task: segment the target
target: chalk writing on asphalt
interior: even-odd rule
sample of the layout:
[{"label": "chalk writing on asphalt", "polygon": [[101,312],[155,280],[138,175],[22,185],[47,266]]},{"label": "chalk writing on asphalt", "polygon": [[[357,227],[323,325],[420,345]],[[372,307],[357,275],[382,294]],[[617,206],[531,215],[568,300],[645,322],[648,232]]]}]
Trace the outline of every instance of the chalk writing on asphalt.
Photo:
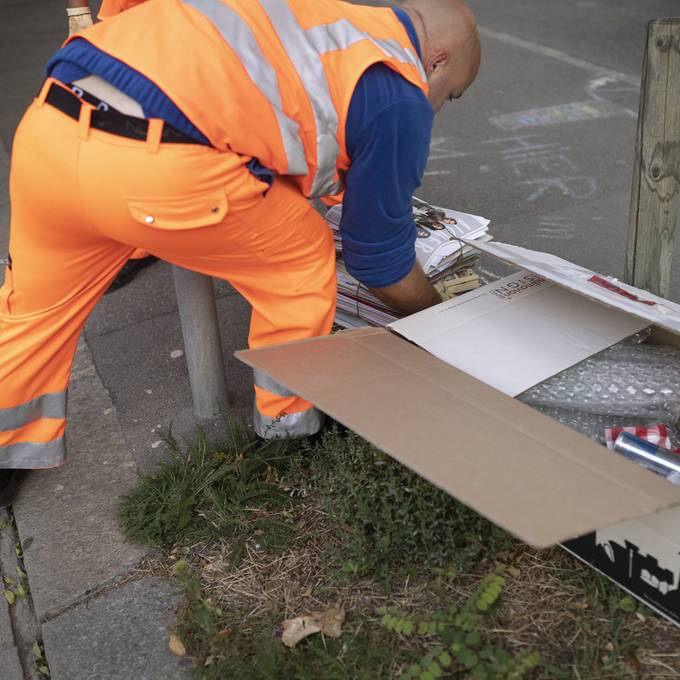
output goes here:
[{"label": "chalk writing on asphalt", "polygon": [[593,197],[597,190],[597,183],[594,177],[582,174],[570,154],[570,146],[557,142],[543,142],[538,134],[527,134],[484,140],[483,145],[491,146],[498,150],[503,164],[510,168],[513,174],[520,179],[519,184],[527,188],[525,200],[530,203],[544,196],[558,194],[581,200]]},{"label": "chalk writing on asphalt", "polygon": [[564,218],[558,217],[541,220],[537,229],[536,235],[541,238],[556,240],[572,240],[577,234],[577,227]]},{"label": "chalk writing on asphalt", "polygon": [[433,137],[430,144],[429,161],[445,160],[455,158],[464,157],[469,155],[468,153],[456,149],[453,142],[452,137],[444,136],[439,137]]}]

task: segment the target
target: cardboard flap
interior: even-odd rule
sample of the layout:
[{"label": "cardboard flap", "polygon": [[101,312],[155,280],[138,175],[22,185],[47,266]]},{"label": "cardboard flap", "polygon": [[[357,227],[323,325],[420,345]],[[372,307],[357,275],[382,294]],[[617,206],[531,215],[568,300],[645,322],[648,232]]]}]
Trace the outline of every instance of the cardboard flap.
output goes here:
[{"label": "cardboard flap", "polygon": [[602,306],[531,272],[520,271],[509,276],[389,324],[390,330],[413,342],[438,358],[510,396],[515,396],[567,368],[645,328],[649,323],[618,310]]},{"label": "cardboard flap", "polygon": [[621,310],[675,334],[680,334],[680,305],[628,284],[592,271],[554,255],[510,244],[494,241],[483,243],[460,238],[464,242],[474,246],[477,249],[522,269],[533,272],[559,285],[605,305]]},{"label": "cardboard flap", "polygon": [[503,394],[385,330],[365,328],[331,336],[236,353],[240,360],[260,369],[425,478],[533,546],[545,547],[634,516],[644,515],[680,502],[680,488]]}]

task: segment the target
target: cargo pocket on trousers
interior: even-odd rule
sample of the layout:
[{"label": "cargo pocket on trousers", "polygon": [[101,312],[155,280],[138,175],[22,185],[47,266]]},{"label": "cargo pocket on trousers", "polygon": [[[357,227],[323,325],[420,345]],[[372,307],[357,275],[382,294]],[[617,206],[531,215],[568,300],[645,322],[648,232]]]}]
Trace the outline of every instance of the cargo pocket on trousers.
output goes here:
[{"label": "cargo pocket on trousers", "polygon": [[228,202],[224,189],[220,189],[192,196],[153,198],[128,198],[128,207],[131,215],[138,222],[148,227],[163,230],[184,230],[216,225],[224,219],[228,211]]}]

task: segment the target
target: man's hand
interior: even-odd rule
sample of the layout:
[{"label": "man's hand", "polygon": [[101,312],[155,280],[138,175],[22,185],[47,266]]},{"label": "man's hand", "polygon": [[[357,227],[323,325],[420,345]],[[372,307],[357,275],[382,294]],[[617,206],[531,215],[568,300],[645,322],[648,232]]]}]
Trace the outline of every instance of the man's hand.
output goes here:
[{"label": "man's hand", "polygon": [[441,302],[442,298],[429,282],[418,262],[416,261],[413,268],[407,276],[396,284],[380,288],[370,288],[371,292],[383,302],[403,314],[411,314]]},{"label": "man's hand", "polygon": [[88,27],[93,25],[91,13],[88,0],[67,0],[67,12],[69,28],[69,37]]}]

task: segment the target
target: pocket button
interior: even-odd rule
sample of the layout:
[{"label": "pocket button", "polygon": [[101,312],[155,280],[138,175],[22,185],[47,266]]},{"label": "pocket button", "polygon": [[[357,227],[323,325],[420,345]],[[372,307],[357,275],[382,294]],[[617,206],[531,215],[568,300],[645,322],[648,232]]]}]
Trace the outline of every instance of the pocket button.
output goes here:
[{"label": "pocket button", "polygon": [[147,215],[144,220],[146,224],[153,224],[155,220],[155,218],[151,215]]}]

